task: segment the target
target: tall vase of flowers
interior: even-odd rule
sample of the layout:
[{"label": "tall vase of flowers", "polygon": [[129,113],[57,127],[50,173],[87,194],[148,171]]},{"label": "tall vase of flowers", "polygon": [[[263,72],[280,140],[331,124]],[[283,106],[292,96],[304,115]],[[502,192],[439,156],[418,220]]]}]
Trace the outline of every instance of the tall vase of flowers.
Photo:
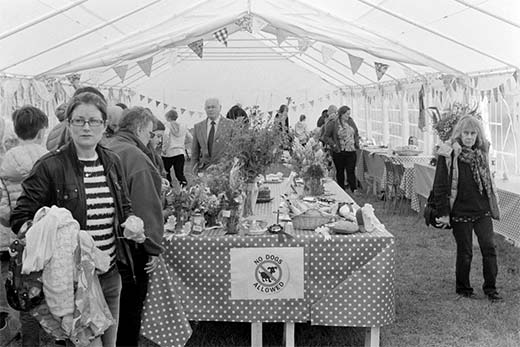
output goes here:
[{"label": "tall vase of flowers", "polygon": [[244,188],[245,196],[244,211],[243,216],[247,217],[253,214],[254,208],[258,194],[257,177],[265,172],[270,165],[276,162],[281,158],[283,137],[282,139],[280,127],[272,123],[270,119],[265,120],[260,116],[255,118],[251,118],[248,122],[237,122],[233,132],[230,137],[230,145],[227,154],[229,161],[237,160],[240,175],[245,184]]},{"label": "tall vase of flowers", "polygon": [[293,146],[293,152],[290,163],[294,171],[298,173],[304,182],[304,195],[317,196],[324,194],[323,178],[327,177],[326,156],[320,143],[311,138],[304,147],[298,139],[294,139]]}]

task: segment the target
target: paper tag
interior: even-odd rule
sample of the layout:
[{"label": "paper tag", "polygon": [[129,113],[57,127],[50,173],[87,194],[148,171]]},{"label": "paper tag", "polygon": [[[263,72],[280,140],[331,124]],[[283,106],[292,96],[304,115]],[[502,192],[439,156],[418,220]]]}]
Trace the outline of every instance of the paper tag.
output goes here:
[{"label": "paper tag", "polygon": [[229,210],[223,210],[222,212],[222,216],[226,218],[232,217],[231,216],[231,211]]}]

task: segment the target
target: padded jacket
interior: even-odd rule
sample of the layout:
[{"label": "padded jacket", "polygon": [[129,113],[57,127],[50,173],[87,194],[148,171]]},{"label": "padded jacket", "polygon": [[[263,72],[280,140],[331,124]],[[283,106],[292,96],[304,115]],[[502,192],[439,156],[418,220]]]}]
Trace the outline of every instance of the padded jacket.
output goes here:
[{"label": "padded jacket", "polygon": [[[339,152],[341,147],[340,140],[338,134],[338,130],[340,125],[337,117],[334,119],[330,120],[324,125],[325,129],[323,134],[322,141],[329,146],[333,152]],[[347,123],[354,131],[354,136],[355,148],[358,149],[360,148],[359,143],[359,134],[358,129],[352,117],[348,118]]]},{"label": "padded jacket", "polygon": [[[22,183],[22,193],[18,199],[11,215],[10,221],[13,232],[18,233],[25,222],[32,220],[36,212],[43,206],[50,207],[54,205],[65,208],[70,211],[74,219],[79,222],[81,230],[86,230],[87,209],[84,182],[83,164],[79,161],[74,144],[70,142],[57,150],[46,154],[36,162],[28,177]],[[115,207],[114,228],[116,239],[116,254],[117,260],[127,265],[133,270],[133,263],[130,251],[130,247],[136,247],[134,242],[124,238],[120,224],[124,222],[129,215],[133,215],[133,211],[130,203],[126,180],[119,157],[115,153],[98,144],[96,151],[105,171],[108,185],[114,199]]]}]

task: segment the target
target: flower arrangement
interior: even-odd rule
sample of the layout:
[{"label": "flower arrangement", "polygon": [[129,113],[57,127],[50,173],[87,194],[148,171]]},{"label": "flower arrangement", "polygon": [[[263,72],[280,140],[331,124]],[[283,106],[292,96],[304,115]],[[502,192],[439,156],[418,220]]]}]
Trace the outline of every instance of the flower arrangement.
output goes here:
[{"label": "flower arrangement", "polygon": [[272,164],[280,160],[282,153],[282,141],[281,130],[270,119],[266,121],[261,117],[252,117],[249,123],[236,122],[233,131],[230,135],[229,147],[226,156],[227,161],[233,163],[236,157],[238,159],[239,167],[239,171],[242,179],[247,182],[251,182],[255,180],[258,175],[264,174],[268,167]]},{"label": "flower arrangement", "polygon": [[320,143],[311,138],[304,147],[296,138],[293,143],[293,153],[290,162],[292,169],[298,173],[302,178],[304,182],[304,192],[311,195],[321,195],[325,191],[321,180],[328,175],[327,162],[327,156]]},{"label": "flower arrangement", "polygon": [[304,180],[309,179],[320,179],[326,177],[328,174],[326,154],[321,143],[316,141],[311,137],[304,147],[297,138],[293,140],[293,151],[290,163],[292,169],[300,175]]},{"label": "flower arrangement", "polygon": [[441,114],[437,107],[431,107],[427,108],[431,111],[431,113],[433,128],[437,133],[442,142],[448,141],[451,137],[454,127],[462,116],[467,114],[471,114],[475,116],[480,118],[480,114],[477,112],[477,108],[472,108],[468,105],[456,102],[454,102],[449,108],[444,110]]}]

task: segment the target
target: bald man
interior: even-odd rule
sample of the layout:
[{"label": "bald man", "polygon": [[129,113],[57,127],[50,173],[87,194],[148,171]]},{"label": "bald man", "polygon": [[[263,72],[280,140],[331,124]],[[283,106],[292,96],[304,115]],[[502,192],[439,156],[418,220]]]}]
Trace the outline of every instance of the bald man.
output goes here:
[{"label": "bald man", "polygon": [[222,117],[221,112],[222,107],[218,98],[208,98],[205,102],[205,111],[208,118],[194,125],[194,130],[192,146],[192,160],[194,160],[194,171],[198,172],[205,169],[209,166],[218,162],[223,156],[225,152],[226,137],[225,134],[231,132],[233,125],[233,121],[226,118]]}]

